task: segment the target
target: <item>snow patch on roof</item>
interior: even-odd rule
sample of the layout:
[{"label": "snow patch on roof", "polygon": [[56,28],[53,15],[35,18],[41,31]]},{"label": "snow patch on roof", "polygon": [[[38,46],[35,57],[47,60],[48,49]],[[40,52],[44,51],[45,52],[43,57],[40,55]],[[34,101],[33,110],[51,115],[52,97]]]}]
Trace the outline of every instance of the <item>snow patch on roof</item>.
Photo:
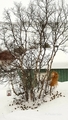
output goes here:
[{"label": "snow patch on roof", "polygon": [[68,62],[54,62],[52,65],[52,69],[68,69]]}]

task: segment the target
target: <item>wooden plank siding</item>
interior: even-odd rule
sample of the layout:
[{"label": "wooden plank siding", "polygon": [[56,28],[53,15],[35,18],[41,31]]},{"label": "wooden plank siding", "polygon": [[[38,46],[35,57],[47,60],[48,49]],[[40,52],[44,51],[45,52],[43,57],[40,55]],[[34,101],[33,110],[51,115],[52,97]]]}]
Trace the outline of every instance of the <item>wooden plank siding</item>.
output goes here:
[{"label": "wooden plank siding", "polygon": [[59,81],[61,82],[68,81],[68,69],[53,69],[58,72],[59,76]]},{"label": "wooden plank siding", "polygon": [[[68,69],[51,69],[51,72],[54,71],[58,72],[59,76],[59,80],[57,81],[61,82],[68,81]],[[30,70],[32,69],[28,70],[26,71],[28,72],[26,72],[29,79],[31,80],[31,77],[33,80],[34,76],[34,70]],[[46,70],[45,69],[41,69],[40,71],[41,75],[41,79],[45,74]],[[19,71],[18,75],[19,74],[20,77],[21,72]]]},{"label": "wooden plank siding", "polygon": [[[68,69],[51,69],[51,72],[54,71],[58,72],[59,76],[59,81],[61,82],[68,81]],[[45,71],[45,69],[41,69],[41,73],[44,73]]]}]

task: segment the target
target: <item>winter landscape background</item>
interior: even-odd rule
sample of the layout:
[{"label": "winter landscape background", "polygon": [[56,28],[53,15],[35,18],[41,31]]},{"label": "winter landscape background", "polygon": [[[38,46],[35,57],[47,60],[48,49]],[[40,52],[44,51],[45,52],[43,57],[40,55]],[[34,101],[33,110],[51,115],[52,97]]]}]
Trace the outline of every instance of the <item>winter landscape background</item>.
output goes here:
[{"label": "winter landscape background", "polygon": [[[44,119],[49,120],[68,120],[68,111],[67,113],[68,109],[68,82],[59,82],[57,87],[56,88],[55,90],[54,88],[54,92],[55,96],[58,90],[58,95],[54,98],[53,99],[53,95],[47,95],[45,101],[45,102],[41,103],[43,104],[38,107],[39,108],[31,109],[32,108],[25,110],[27,109],[23,110],[20,106],[16,105],[13,105],[13,101],[14,95],[12,92],[11,96],[7,96],[8,85],[6,84],[0,84],[0,120],[16,120],[14,119],[19,120],[46,120]],[[62,63],[61,66],[62,67],[63,63],[65,67],[65,64],[67,68],[68,62],[67,64],[68,58],[68,54],[60,51],[58,51],[57,55],[56,55],[53,63],[53,67],[60,65],[57,63]],[[2,15],[4,8],[8,8],[12,6],[14,1],[15,0],[11,0],[13,1],[11,2],[8,0],[4,0],[0,1],[0,19],[2,22]],[[21,1],[23,4],[24,5],[28,5],[28,4],[30,0],[26,0],[22,2],[22,0]],[[16,0],[16,2],[21,2],[19,1],[21,0]],[[11,92],[12,90],[10,86]]]}]

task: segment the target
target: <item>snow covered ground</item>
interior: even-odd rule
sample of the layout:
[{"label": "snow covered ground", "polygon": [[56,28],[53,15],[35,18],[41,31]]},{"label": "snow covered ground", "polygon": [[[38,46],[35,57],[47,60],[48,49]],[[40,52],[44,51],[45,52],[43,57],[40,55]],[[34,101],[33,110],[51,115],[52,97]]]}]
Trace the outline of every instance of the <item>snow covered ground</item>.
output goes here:
[{"label": "snow covered ground", "polygon": [[54,92],[59,91],[60,94],[61,92],[60,96],[57,96],[56,99],[51,100],[51,97],[48,95],[46,99],[46,103],[45,101],[42,105],[35,109],[21,110],[20,108],[16,108],[16,106],[15,105],[11,105],[13,100],[12,97],[13,99],[13,95],[11,96],[7,96],[6,93],[8,88],[6,88],[8,87],[4,85],[0,85],[0,120],[68,120],[68,82],[59,82],[57,88],[54,90],[56,91]]}]

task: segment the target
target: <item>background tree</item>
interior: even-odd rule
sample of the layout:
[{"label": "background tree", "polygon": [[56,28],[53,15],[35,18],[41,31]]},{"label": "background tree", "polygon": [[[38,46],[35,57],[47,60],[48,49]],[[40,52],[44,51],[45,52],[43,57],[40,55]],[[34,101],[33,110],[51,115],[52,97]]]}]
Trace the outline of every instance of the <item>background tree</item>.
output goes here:
[{"label": "background tree", "polygon": [[[15,7],[9,10],[5,10],[4,15],[4,22],[1,23],[0,28],[0,38],[5,49],[10,52],[11,55],[14,56],[14,60],[12,62],[11,60],[8,66],[8,62],[4,60],[3,64],[1,64],[1,76],[3,77],[8,76],[8,80],[11,82],[12,88],[15,94],[19,96],[21,95],[24,100],[27,101],[30,99],[33,101],[34,101],[39,98],[40,100],[41,98],[43,99],[44,94],[46,94],[48,83],[50,72],[54,57],[59,49],[64,49],[65,42],[67,42],[68,37],[67,33],[68,29],[68,24],[67,19],[68,17],[67,8],[63,6],[64,7],[60,6],[56,7],[55,2],[56,1],[46,0],[35,0],[37,1],[32,2],[27,9],[23,8],[21,4],[19,4],[15,3]],[[41,70],[42,68],[46,69],[45,71],[45,75],[41,77]]]}]

